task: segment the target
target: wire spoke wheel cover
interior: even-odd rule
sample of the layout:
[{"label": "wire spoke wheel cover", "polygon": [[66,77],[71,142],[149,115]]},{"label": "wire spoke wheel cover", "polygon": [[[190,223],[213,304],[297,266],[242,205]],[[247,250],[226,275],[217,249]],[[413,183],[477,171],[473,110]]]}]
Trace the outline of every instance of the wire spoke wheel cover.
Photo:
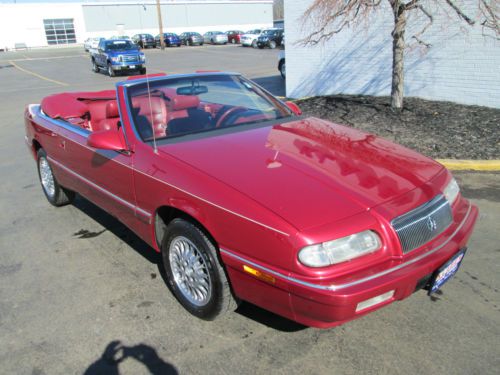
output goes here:
[{"label": "wire spoke wheel cover", "polygon": [[42,186],[48,196],[52,198],[55,196],[55,189],[54,178],[49,163],[45,157],[40,157],[39,161],[40,177]]},{"label": "wire spoke wheel cover", "polygon": [[211,297],[212,291],[212,283],[207,264],[199,249],[187,238],[183,236],[178,236],[171,241],[169,252],[169,259],[174,280],[182,295],[193,304],[197,306],[203,306],[207,304]]}]

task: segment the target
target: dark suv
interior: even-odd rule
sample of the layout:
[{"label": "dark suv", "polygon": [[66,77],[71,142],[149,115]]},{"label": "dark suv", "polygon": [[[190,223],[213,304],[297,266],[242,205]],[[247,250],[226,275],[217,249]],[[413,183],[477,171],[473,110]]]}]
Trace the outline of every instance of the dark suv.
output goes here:
[{"label": "dark suv", "polygon": [[178,36],[181,40],[182,44],[184,44],[188,46],[199,45],[203,45],[204,41],[202,35],[196,32],[184,32]]},{"label": "dark suv", "polygon": [[257,44],[258,48],[262,49],[263,48],[268,47],[272,49],[276,48],[277,46],[281,46],[283,42],[284,33],[284,29],[267,29],[262,31],[262,32],[257,39]]},{"label": "dark suv", "polygon": [[150,47],[155,49],[156,45],[154,37],[150,34],[137,34],[132,36],[132,41],[137,45],[142,48],[148,48]]}]

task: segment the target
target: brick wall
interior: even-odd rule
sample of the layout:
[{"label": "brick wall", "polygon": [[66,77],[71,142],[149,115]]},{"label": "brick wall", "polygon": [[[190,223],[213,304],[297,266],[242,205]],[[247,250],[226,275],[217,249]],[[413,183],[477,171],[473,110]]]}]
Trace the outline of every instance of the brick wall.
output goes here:
[{"label": "brick wall", "polygon": [[[285,0],[287,83],[287,96],[297,98],[308,96],[343,93],[345,94],[390,95],[392,59],[392,42],[391,33],[393,22],[391,11],[385,6],[379,9],[370,20],[353,28],[345,30],[327,42],[313,47],[301,47],[295,43],[307,34],[308,26],[301,23],[300,18],[312,1]],[[458,18],[445,5],[439,6],[440,2],[430,1],[426,3],[435,15],[433,25],[421,38],[432,45],[427,51],[407,37],[407,42],[416,45],[406,51],[405,62],[405,96],[411,96],[434,100],[442,100],[500,108],[500,41],[484,35],[480,24],[469,28],[465,22],[458,22]],[[409,19],[410,28],[407,32],[407,36],[412,36],[412,32],[422,27],[425,18],[412,14]],[[476,0],[456,0],[465,7],[471,16],[477,16]]]}]

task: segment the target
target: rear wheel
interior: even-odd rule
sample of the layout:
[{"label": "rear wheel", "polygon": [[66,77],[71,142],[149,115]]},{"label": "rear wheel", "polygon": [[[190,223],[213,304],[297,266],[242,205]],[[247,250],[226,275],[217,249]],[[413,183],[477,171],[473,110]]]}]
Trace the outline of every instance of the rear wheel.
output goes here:
[{"label": "rear wheel", "polygon": [[255,40],[253,40],[251,44],[251,45],[253,48],[257,48],[258,46],[257,45],[257,41]]},{"label": "rear wheel", "polygon": [[113,66],[109,63],[108,62],[107,69],[108,75],[111,77],[115,77],[116,74],[112,67]]},{"label": "rear wheel", "polygon": [[237,306],[236,300],[233,296],[224,270],[219,262],[215,246],[199,228],[191,223],[182,219],[174,219],[168,226],[167,231],[162,242],[162,256],[168,281],[176,297],[186,310],[199,318],[206,320],[212,320],[221,315],[234,311]]},{"label": "rear wheel", "polygon": [[46,153],[43,149],[39,149],[37,153],[38,174],[43,191],[48,201],[53,205],[57,207],[69,204],[74,199],[75,193],[60,186],[53,174],[52,169],[49,163]]}]

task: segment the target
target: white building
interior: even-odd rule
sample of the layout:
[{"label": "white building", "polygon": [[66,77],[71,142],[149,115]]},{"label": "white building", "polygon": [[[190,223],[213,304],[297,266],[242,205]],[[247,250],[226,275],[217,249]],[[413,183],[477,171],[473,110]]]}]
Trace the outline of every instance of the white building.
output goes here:
[{"label": "white building", "polygon": [[[156,1],[152,0],[140,1],[125,1],[110,2],[54,3],[44,3],[0,4],[0,49],[10,49],[20,45],[35,47],[81,43],[87,38],[94,36],[110,37],[116,35],[126,35],[131,36],[138,33],[158,34],[158,23]],[[194,31],[202,33],[211,30],[224,31],[235,29],[244,31],[259,27],[272,27],[273,20],[272,0],[225,0],[199,0],[195,1],[183,0],[162,0],[161,7],[164,32],[173,32]]]},{"label": "white building", "polygon": [[[392,61],[392,41],[391,32],[394,25],[391,10],[385,7],[388,2],[383,1],[382,6],[372,18],[355,28],[347,29],[336,35],[328,42],[311,47],[303,47],[296,43],[305,37],[309,26],[302,23],[301,17],[313,1],[285,0],[287,84],[287,96],[297,98],[308,96],[336,94],[360,94],[380,96],[390,96]],[[493,37],[483,35],[484,31],[478,22],[473,28],[459,22],[448,6],[439,7],[437,2],[430,1],[426,3],[432,9],[434,16],[434,23],[421,38],[432,45],[427,52],[417,47],[407,50],[405,58],[405,95],[427,99],[449,101],[500,108],[500,41]],[[406,33],[408,44],[416,41],[409,38],[416,30],[420,30],[426,21],[426,17],[416,18],[413,14],[407,23],[414,26]],[[477,0],[462,0],[459,4],[465,4],[471,16],[477,16]]]}]

